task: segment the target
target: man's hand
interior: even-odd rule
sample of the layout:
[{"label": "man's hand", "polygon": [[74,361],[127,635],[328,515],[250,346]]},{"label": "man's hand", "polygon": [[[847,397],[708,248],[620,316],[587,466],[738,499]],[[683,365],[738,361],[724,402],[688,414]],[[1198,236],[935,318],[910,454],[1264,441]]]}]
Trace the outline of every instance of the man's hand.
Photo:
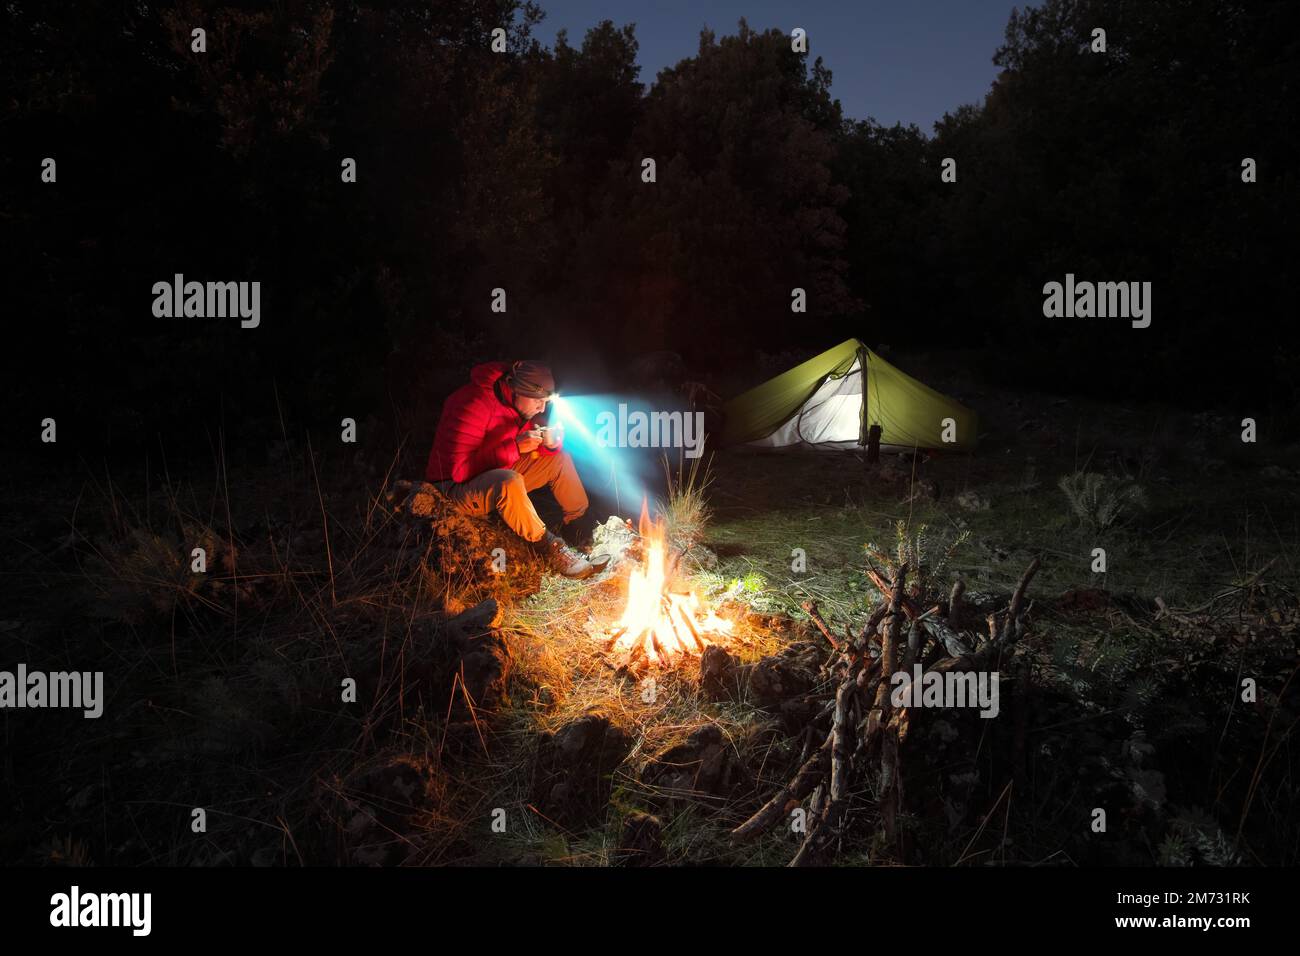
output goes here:
[{"label": "man's hand", "polygon": [[520,433],[516,438],[516,442],[520,455],[526,455],[536,450],[542,442],[542,434],[540,430],[535,429],[529,431]]}]

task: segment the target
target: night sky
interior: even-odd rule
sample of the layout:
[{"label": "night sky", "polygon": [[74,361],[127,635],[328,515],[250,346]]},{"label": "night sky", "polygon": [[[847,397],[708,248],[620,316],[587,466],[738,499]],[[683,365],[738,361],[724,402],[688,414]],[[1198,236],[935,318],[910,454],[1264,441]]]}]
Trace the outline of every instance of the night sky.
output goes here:
[{"label": "night sky", "polygon": [[557,30],[567,29],[570,45],[579,46],[587,29],[608,17],[618,25],[635,22],[642,82],[650,84],[660,70],[696,53],[700,28],[707,25],[720,36],[734,33],[741,16],[757,31],[777,27],[788,32],[798,25],[808,31],[810,60],[820,55],[833,74],[832,94],[840,100],[847,118],[873,118],[885,125],[914,123],[928,134],[934,122],[961,104],[981,102],[997,72],[990,58],[1000,43],[1013,4],[1007,0],[924,0],[902,3],[867,2],[841,5],[781,2],[777,0],[727,0],[702,4],[694,0],[625,0],[614,6],[603,0],[548,0],[541,5],[547,14],[538,31],[539,41],[552,46]]}]

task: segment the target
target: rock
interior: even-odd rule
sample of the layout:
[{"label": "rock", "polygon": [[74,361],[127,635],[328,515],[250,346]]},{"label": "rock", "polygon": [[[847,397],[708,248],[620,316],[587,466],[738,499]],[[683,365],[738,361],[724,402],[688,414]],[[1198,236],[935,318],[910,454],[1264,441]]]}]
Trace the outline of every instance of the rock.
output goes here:
[{"label": "rock", "polygon": [[658,791],[663,800],[671,801],[681,799],[710,801],[715,798],[728,798],[745,780],[746,774],[732,747],[716,724],[707,724],[694,731],[685,743],[669,748],[651,760],[642,773],[642,782]]},{"label": "rock", "polygon": [[[428,696],[421,688],[434,689],[433,708],[444,709],[450,702],[454,719],[472,720],[464,696],[456,685],[458,675],[463,679],[465,691],[476,710],[494,710],[505,696],[514,661],[510,645],[499,628],[501,613],[496,601],[488,599],[447,620],[428,618],[415,623],[403,673],[407,687]],[[360,654],[357,662],[359,685],[379,680],[381,662],[377,647]]]},{"label": "rock", "polygon": [[447,630],[454,633],[455,639],[463,641],[480,636],[493,629],[501,620],[501,612],[497,601],[489,598],[471,608],[460,613],[446,622]]},{"label": "rock", "polygon": [[659,818],[649,814],[637,812],[632,814],[624,820],[620,842],[615,858],[620,865],[634,867],[663,865],[667,860],[662,841],[663,826]]},{"label": "rock", "polygon": [[450,506],[445,496],[431,483],[420,480],[413,481],[397,480],[385,494],[385,500],[392,512],[406,519],[431,519]]},{"label": "rock", "polygon": [[466,691],[476,708],[494,709],[504,696],[513,663],[513,658],[503,638],[495,633],[476,640],[476,646],[462,657],[463,681]]},{"label": "rock", "polygon": [[1165,804],[1167,797],[1164,775],[1160,772],[1152,769],[1141,769],[1134,767],[1127,769],[1128,782],[1134,799],[1140,804],[1148,805],[1154,809],[1159,810]]},{"label": "rock", "polygon": [[790,734],[796,734],[814,720],[821,707],[821,703],[815,699],[810,699],[804,696],[783,700],[779,706],[782,727]]},{"label": "rock", "polygon": [[746,691],[754,703],[762,707],[771,707],[808,692],[820,679],[818,672],[826,654],[816,641],[795,641],[778,653],[751,664],[740,664],[737,658],[719,646],[712,645],[706,648],[700,660],[700,678],[702,691],[711,699],[736,698]]},{"label": "rock", "polygon": [[715,700],[734,696],[739,688],[735,676],[735,670],[739,663],[738,659],[719,645],[708,645],[700,658],[700,679],[702,688],[707,696]]},{"label": "rock", "polygon": [[1156,753],[1156,747],[1148,740],[1144,731],[1139,730],[1122,745],[1121,755],[1131,761],[1134,766],[1140,767]]},{"label": "rock", "polygon": [[447,622],[446,632],[461,662],[457,670],[461,675],[466,690],[475,707],[493,708],[504,697],[513,663],[513,656],[506,641],[496,626],[500,621],[501,613],[496,601],[489,598]]},{"label": "rock", "polygon": [[623,759],[630,747],[630,740],[627,734],[606,716],[598,712],[585,715],[560,729],[554,736],[554,743],[558,757],[563,764],[570,767],[592,765],[598,772],[611,769]]},{"label": "rock", "polygon": [[912,492],[905,500],[906,502],[931,501],[938,501],[941,495],[941,490],[937,481],[929,478],[918,478],[912,486]]},{"label": "rock", "polygon": [[1109,606],[1111,599],[1109,593],[1099,588],[1076,588],[1062,593],[1054,602],[1055,610],[1062,613],[1076,612],[1081,613],[1088,613],[1102,610]]},{"label": "rock", "polygon": [[958,505],[965,510],[970,511],[986,511],[990,509],[991,505],[989,501],[974,491],[968,490],[956,496],[955,500]]},{"label": "rock", "polygon": [[819,668],[825,656],[821,648],[810,642],[797,642],[789,645],[777,654],[765,658],[753,664],[743,665],[735,669],[736,680],[747,688],[750,697],[759,707],[770,707],[787,698],[807,693],[819,681]]},{"label": "rock", "polygon": [[882,461],[873,476],[876,483],[891,486],[897,486],[910,483],[912,469],[903,467],[895,458]]},{"label": "rock", "polygon": [[505,548],[508,562],[529,562],[531,553],[529,546],[503,526],[490,520],[471,517],[461,512],[432,484],[427,482],[398,480],[383,495],[385,506],[393,519],[384,540],[375,544],[392,552],[392,560],[399,564],[420,559],[427,560],[430,569],[452,577],[464,575],[471,581],[490,579],[493,575],[493,549]]},{"label": "rock", "polygon": [[444,497],[433,485],[423,482],[419,482],[410,494],[405,503],[408,513],[414,517],[425,518],[433,518],[437,513]]},{"label": "rock", "polygon": [[446,796],[445,779],[436,776],[432,765],[426,758],[398,752],[377,765],[369,765],[350,776],[342,787],[331,792],[342,804],[335,809],[336,816],[348,821],[343,829],[348,854],[352,863],[359,865],[401,864],[419,851],[418,840],[427,830],[428,819],[442,814]]},{"label": "rock", "polygon": [[544,735],[539,741],[534,796],[547,816],[566,826],[583,826],[595,822],[607,805],[612,786],[610,776],[632,750],[633,738],[601,711],[593,711],[563,726],[553,734]]},{"label": "rock", "polygon": [[632,527],[626,519],[611,515],[607,521],[596,526],[592,534],[592,546],[589,552],[593,557],[599,555],[609,555],[610,561],[602,575],[606,575],[622,562],[634,549],[636,537]]}]

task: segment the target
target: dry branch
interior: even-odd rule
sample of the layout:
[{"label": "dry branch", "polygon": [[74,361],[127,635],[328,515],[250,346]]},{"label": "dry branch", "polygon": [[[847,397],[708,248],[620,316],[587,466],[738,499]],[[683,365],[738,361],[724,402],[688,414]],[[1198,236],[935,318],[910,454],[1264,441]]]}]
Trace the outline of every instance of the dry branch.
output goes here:
[{"label": "dry branch", "polygon": [[[920,613],[913,602],[908,597],[902,596],[901,607],[909,620],[918,620],[928,633],[943,645],[950,655],[959,656],[971,652],[967,642],[945,622],[928,612],[924,614]],[[866,572],[876,587],[883,594],[889,594],[893,588],[875,568],[869,568]]]},{"label": "dry branch", "polygon": [[732,831],[732,840],[741,841],[751,838],[767,830],[778,820],[785,815],[785,809],[791,801],[801,801],[821,782],[830,766],[834,734],[828,734],[821,746],[801,767],[793,779],[747,820]]},{"label": "dry branch", "polygon": [[[866,572],[885,598],[858,636],[848,641],[835,637],[812,600],[803,607],[835,651],[823,666],[824,689],[808,697],[826,701],[808,723],[800,757],[802,762],[795,776],[754,814],[732,832],[733,840],[746,840],[772,827],[795,804],[811,795],[809,829],[790,865],[803,866],[825,863],[844,831],[852,792],[862,784],[861,775],[871,761],[879,772],[878,805],[886,843],[901,862],[910,858],[909,838],[898,822],[904,808],[903,746],[910,726],[910,708],[892,706],[892,677],[900,666],[910,674],[917,665],[934,672],[981,670],[994,666],[1024,633],[1027,589],[1042,563],[1036,557],[1023,573],[1004,611],[988,617],[988,630],[958,631],[963,612],[964,583],[954,583],[945,615],[941,604],[920,613],[918,605],[925,595],[909,596],[906,589],[908,566],[900,565],[890,582],[876,567]],[[819,748],[810,754],[812,744],[830,716],[832,727]],[[881,641],[878,658],[872,655],[870,646],[877,632]],[[833,698],[824,697],[830,687],[836,688]]]},{"label": "dry branch", "polygon": [[865,645],[874,633],[889,610],[889,605],[887,601],[881,604],[872,614],[862,632],[860,636],[859,640]]},{"label": "dry branch", "polygon": [[818,863],[821,855],[838,833],[847,806],[849,770],[853,751],[850,740],[850,734],[853,728],[851,717],[851,702],[856,692],[856,684],[853,678],[843,680],[837,689],[832,733],[830,785],[825,808],[820,807],[824,784],[817,786],[817,798],[812,801],[811,814],[813,821],[799,850],[789,864],[792,868]]},{"label": "dry branch", "polygon": [[832,633],[819,612],[815,601],[809,600],[802,603],[802,607],[819,630],[835,650],[841,650],[842,644]]},{"label": "dry branch", "polygon": [[917,621],[913,621],[909,629],[906,650],[901,670],[910,674],[914,665],[918,660],[923,642],[921,637],[922,625]]},{"label": "dry branch", "polygon": [[840,684],[837,691],[832,733],[830,796],[833,806],[845,799],[847,791],[847,782],[851,752],[849,737],[851,728],[850,719],[851,702],[856,689],[856,681],[847,679]]},{"label": "dry branch", "polygon": [[1025,593],[1030,582],[1041,566],[1040,558],[1035,557],[1022,576],[1011,599],[1001,632],[997,635],[996,642],[1001,645],[1009,642],[1013,627],[1017,626]]},{"label": "dry branch", "polygon": [[961,604],[965,588],[964,580],[958,579],[954,584],[951,591],[949,601],[948,619],[949,625],[956,630],[960,625],[960,616]]}]

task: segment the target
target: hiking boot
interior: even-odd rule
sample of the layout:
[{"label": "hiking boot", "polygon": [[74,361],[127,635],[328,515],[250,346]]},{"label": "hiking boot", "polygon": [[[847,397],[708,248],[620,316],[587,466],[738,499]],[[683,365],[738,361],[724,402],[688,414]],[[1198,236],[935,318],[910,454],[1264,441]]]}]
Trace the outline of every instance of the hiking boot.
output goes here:
[{"label": "hiking boot", "polygon": [[595,524],[589,513],[571,522],[563,524],[557,533],[570,548],[586,556],[587,561],[595,567],[598,572],[604,569],[611,559],[611,555],[607,553],[592,554],[593,542],[593,531]]},{"label": "hiking boot", "polygon": [[551,567],[565,577],[577,579],[587,578],[599,570],[579,552],[571,548],[558,536],[548,530],[545,535],[536,545],[545,554]]}]

